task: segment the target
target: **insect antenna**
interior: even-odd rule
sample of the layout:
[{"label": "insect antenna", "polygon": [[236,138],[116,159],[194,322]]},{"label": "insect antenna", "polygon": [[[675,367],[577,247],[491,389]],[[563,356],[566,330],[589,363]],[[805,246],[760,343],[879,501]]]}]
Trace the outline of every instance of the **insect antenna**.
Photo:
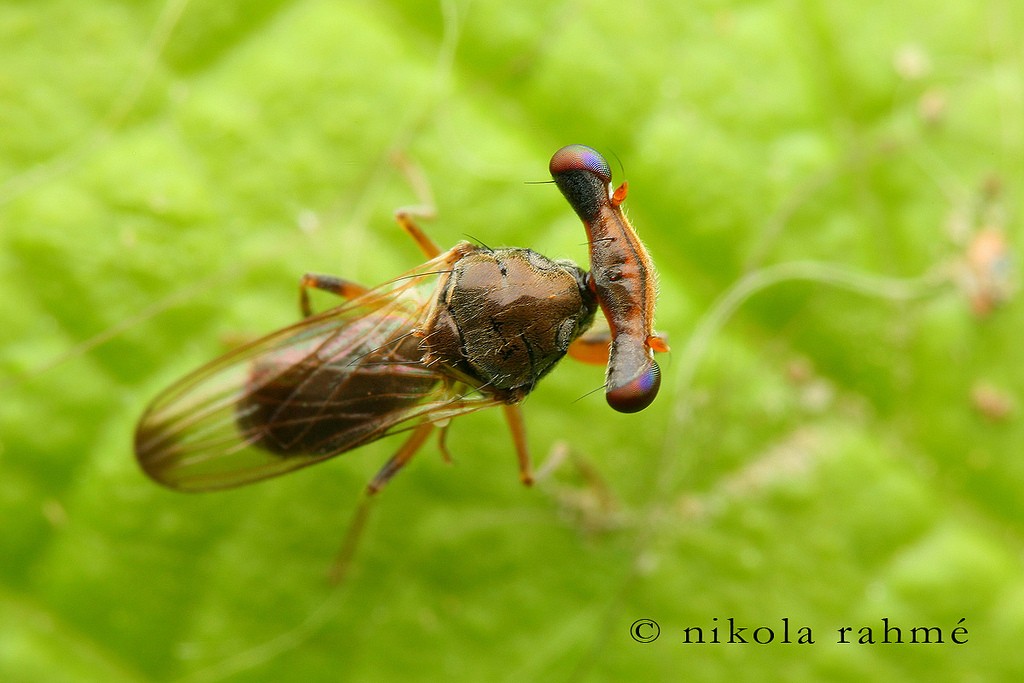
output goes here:
[{"label": "insect antenna", "polygon": [[469,240],[475,243],[482,249],[490,253],[493,253],[494,249],[490,246],[478,238],[472,235],[467,233],[463,233],[463,236]]},{"label": "insect antenna", "polygon": [[624,166],[619,156],[615,152],[614,150],[609,150],[609,153],[613,156],[617,163],[621,171],[622,177],[626,177],[626,174]]},{"label": "insect antenna", "polygon": [[577,403],[590,396],[591,395],[600,391],[604,391],[607,387],[607,381],[601,385],[585,393],[573,400],[573,403]]}]

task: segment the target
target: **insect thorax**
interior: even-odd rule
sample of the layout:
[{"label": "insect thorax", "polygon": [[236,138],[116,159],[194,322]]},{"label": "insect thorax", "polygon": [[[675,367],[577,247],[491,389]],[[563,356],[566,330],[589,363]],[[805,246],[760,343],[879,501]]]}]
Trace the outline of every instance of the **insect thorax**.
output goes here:
[{"label": "insect thorax", "polygon": [[587,273],[570,261],[549,259],[529,249],[511,248],[492,250],[478,248],[460,259],[442,285],[434,314],[428,324],[424,341],[430,358],[445,366],[472,385],[509,403],[521,401],[566,352],[569,344],[588,328],[593,320],[597,302],[587,286]]}]

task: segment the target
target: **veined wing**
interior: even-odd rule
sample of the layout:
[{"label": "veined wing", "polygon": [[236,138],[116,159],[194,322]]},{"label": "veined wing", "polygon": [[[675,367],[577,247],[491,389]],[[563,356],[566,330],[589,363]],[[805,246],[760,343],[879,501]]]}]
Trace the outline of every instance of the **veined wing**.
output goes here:
[{"label": "veined wing", "polygon": [[457,395],[452,377],[424,363],[417,330],[428,314],[438,281],[450,267],[452,250],[428,262],[404,276],[341,305],[238,348],[183,378],[156,398],[141,418],[135,434],[135,453],[142,468],[157,481],[174,489],[197,491],[228,488],[282,474],[324,460],[389,434],[413,427],[425,420],[440,422],[499,402],[492,397],[475,391],[470,397]]}]

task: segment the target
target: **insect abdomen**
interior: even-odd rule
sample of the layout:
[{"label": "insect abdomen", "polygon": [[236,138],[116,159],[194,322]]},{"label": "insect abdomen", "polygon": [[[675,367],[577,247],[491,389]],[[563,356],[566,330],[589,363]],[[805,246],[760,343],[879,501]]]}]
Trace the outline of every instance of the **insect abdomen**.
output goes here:
[{"label": "insect abdomen", "polygon": [[327,455],[349,450],[380,436],[382,429],[399,421],[437,386],[438,377],[421,366],[423,354],[417,337],[409,336],[398,342],[377,347],[365,341],[340,353],[332,353],[326,344],[312,353],[298,353],[292,349],[266,355],[255,362],[251,370],[249,391],[236,409],[236,421],[249,444],[281,456]]}]

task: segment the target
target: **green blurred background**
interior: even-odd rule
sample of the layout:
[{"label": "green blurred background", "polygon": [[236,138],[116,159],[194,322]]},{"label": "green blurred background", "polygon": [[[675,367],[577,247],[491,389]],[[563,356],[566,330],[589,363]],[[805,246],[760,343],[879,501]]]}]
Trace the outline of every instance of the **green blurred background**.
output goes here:
[{"label": "green blurred background", "polygon": [[[0,678],[5,681],[420,680],[962,681],[1015,680],[1024,672],[1024,463],[1020,414],[1022,314],[1011,264],[1024,178],[1024,5],[1017,2],[798,2],[337,2],[325,0],[200,1],[37,0],[0,3]],[[389,159],[398,150],[418,162],[431,182],[439,214],[428,230],[444,246],[468,236],[586,262],[584,231],[553,185],[543,185],[551,152],[576,141],[600,148],[631,186],[627,208],[660,267],[659,327],[673,344],[658,402],[640,415],[614,414],[603,402],[601,369],[564,362],[524,405],[537,462],[564,444],[573,455],[533,490],[521,487],[499,410],[458,419],[450,431],[451,467],[429,445],[381,496],[348,583],[333,590],[324,579],[365,483],[397,445],[394,438],[281,479],[219,494],[181,495],[161,489],[139,474],[130,451],[134,421],[162,386],[233,344],[296,320],[298,275],[325,271],[373,285],[401,273],[421,258],[390,217],[416,195]],[[939,626],[945,644],[836,644],[838,627],[871,627],[880,641],[883,617],[900,627]],[[773,644],[684,644],[684,628],[724,623],[776,631]],[[814,645],[780,644],[782,619],[813,629]],[[631,623],[643,617],[658,621],[662,637],[644,645],[630,638]],[[961,618],[969,643],[948,641]]]}]

